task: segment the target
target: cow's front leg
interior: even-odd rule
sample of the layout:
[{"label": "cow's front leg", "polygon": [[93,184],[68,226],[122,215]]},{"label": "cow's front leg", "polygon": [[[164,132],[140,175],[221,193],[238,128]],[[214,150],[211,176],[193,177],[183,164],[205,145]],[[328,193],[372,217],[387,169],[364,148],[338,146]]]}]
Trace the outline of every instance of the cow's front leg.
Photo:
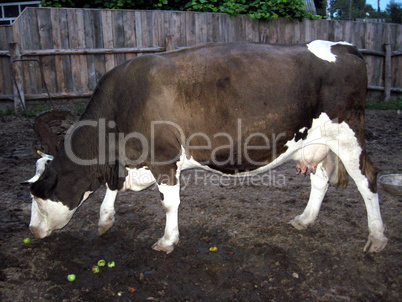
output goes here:
[{"label": "cow's front leg", "polygon": [[179,239],[178,220],[178,210],[180,202],[180,185],[178,181],[177,184],[173,185],[160,184],[158,187],[161,194],[161,201],[164,208],[166,212],[166,223],[164,235],[153,245],[153,249],[160,251],[164,251],[168,253],[172,252],[174,248],[174,245],[178,243]]},{"label": "cow's front leg", "polygon": [[311,182],[311,190],[309,200],[307,205],[304,211],[301,215],[296,216],[293,220],[289,222],[291,224],[297,229],[301,230],[306,228],[315,221],[319,212],[323,199],[328,188],[328,177],[327,172],[324,167],[322,162],[317,166],[315,174],[310,174]]},{"label": "cow's front leg", "polygon": [[102,235],[112,227],[115,221],[115,215],[114,204],[118,191],[116,190],[110,190],[107,184],[106,187],[106,193],[100,208],[100,216],[98,226],[98,231],[99,235]]}]

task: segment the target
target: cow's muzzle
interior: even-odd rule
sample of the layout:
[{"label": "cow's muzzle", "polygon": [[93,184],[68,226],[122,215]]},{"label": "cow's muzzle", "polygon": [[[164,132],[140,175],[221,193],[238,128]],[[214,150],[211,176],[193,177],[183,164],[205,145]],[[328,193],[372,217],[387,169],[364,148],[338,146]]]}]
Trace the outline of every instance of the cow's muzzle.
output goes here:
[{"label": "cow's muzzle", "polygon": [[51,231],[48,231],[43,229],[39,227],[34,226],[30,226],[30,230],[35,236],[37,238],[41,239],[46,237],[50,235]]}]

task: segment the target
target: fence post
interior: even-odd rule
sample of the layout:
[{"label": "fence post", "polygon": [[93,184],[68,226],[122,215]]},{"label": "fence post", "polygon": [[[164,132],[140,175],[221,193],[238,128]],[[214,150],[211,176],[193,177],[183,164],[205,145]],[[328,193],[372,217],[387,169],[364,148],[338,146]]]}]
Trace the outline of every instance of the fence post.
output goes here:
[{"label": "fence post", "polygon": [[14,106],[15,114],[18,114],[21,110],[25,108],[25,101],[23,85],[22,66],[22,62],[12,62],[15,60],[20,60],[21,56],[19,47],[18,43],[12,42],[14,43],[9,43],[10,59],[10,64],[13,86],[13,92]]},{"label": "fence post", "polygon": [[384,70],[385,77],[384,78],[384,102],[389,102],[391,97],[392,76],[391,52],[391,45],[389,44],[384,44],[385,53]]}]

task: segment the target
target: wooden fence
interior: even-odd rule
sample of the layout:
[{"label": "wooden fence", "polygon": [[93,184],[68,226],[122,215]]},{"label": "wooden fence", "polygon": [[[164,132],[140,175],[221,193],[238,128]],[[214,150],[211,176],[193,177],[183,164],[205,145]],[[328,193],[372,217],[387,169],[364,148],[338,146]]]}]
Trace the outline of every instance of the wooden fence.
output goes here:
[{"label": "wooden fence", "polygon": [[[333,41],[349,41],[362,50],[366,58],[370,89],[384,91],[387,99],[391,92],[402,93],[402,59],[401,55],[402,43],[402,25],[343,21],[317,20],[305,20],[301,22],[294,22],[283,19],[268,21],[260,21],[244,16],[238,16],[232,19],[227,14],[166,11],[99,10],[89,9],[38,8],[27,8],[11,26],[0,26],[0,100],[18,100],[18,86],[22,98],[27,100],[44,99],[46,91],[43,80],[53,98],[88,97],[103,74],[117,65],[133,57],[147,53],[211,42],[247,41],[267,43],[282,43],[291,44],[308,42],[317,39],[323,39]],[[17,84],[13,79],[15,75]]]}]

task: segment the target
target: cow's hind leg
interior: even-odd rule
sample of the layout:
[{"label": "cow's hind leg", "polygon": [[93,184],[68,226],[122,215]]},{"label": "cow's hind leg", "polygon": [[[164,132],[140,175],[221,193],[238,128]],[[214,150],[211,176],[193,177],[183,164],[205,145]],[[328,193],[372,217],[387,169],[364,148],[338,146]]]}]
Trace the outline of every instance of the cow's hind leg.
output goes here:
[{"label": "cow's hind leg", "polygon": [[106,193],[100,208],[100,216],[98,226],[98,231],[99,235],[103,234],[107,231],[113,226],[115,219],[115,215],[114,204],[118,191],[116,190],[110,190],[108,186],[106,184]]},{"label": "cow's hind leg", "polygon": [[290,223],[296,228],[300,230],[304,229],[315,221],[319,212],[323,199],[328,188],[328,183],[329,177],[323,161],[317,165],[315,174],[310,174],[311,184],[311,190],[309,200],[307,205],[304,211],[301,215],[296,216]]},{"label": "cow's hind leg", "polygon": [[343,163],[346,170],[354,181],[365,202],[367,212],[369,233],[368,241],[364,248],[364,251],[375,252],[379,252],[384,249],[388,241],[384,234],[384,227],[380,211],[378,194],[376,191],[376,181],[377,171],[371,162],[364,148],[359,144],[353,131],[346,124],[342,123],[339,128],[339,135],[337,140],[328,141],[328,145],[333,152],[338,155]]}]

